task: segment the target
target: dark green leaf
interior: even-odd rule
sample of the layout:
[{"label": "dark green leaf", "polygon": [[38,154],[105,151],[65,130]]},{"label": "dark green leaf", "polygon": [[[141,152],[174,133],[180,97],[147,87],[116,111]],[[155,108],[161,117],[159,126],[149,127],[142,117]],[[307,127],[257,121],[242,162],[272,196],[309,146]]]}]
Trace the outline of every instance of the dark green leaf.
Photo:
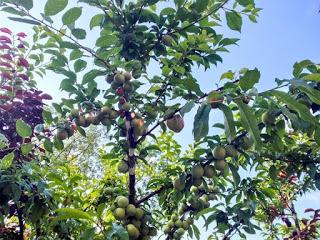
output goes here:
[{"label": "dark green leaf", "polygon": [[86,31],[83,29],[79,28],[75,28],[71,30],[71,34],[78,39],[82,40],[86,38]]},{"label": "dark green leaf", "polygon": [[239,83],[240,87],[244,90],[248,90],[252,88],[255,84],[259,82],[260,77],[260,73],[258,69],[256,68],[253,70],[247,70],[244,75],[240,77]]},{"label": "dark green leaf", "polygon": [[236,132],[235,125],[233,117],[233,114],[230,108],[227,106],[223,104],[219,104],[219,109],[223,111],[224,115],[224,127],[227,139],[228,139],[228,142],[231,142],[234,138],[235,140]]},{"label": "dark green leaf", "polygon": [[47,16],[53,16],[57,14],[66,8],[67,4],[68,4],[68,0],[47,0],[46,5],[45,3],[44,14]]},{"label": "dark green leaf", "polygon": [[240,14],[234,11],[229,11],[225,13],[227,14],[226,15],[227,25],[228,25],[230,29],[235,30],[241,32],[242,22],[242,18]]},{"label": "dark green leaf", "polygon": [[73,23],[81,16],[82,12],[82,7],[74,7],[70,9],[62,16],[62,21],[64,25],[68,25]]},{"label": "dark green leaf", "polygon": [[208,124],[209,118],[209,114],[211,110],[211,106],[207,104],[202,104],[199,108],[195,117],[194,120],[193,134],[196,141],[198,141],[202,138],[206,136],[207,136],[209,129]]},{"label": "dark green leaf", "polygon": [[20,137],[25,138],[31,136],[32,132],[32,130],[30,126],[22,120],[20,119],[16,121],[16,130]]},{"label": "dark green leaf", "polygon": [[40,25],[40,23],[36,21],[28,19],[20,18],[12,17],[8,17],[10,20],[18,22],[30,24],[35,25]]}]

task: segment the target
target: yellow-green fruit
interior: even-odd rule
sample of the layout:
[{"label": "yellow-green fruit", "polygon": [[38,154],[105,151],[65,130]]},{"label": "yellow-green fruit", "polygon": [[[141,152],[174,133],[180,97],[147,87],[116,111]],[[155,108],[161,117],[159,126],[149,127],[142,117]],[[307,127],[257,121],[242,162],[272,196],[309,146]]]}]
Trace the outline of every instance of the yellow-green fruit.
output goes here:
[{"label": "yellow-green fruit", "polygon": [[265,123],[267,125],[271,125],[275,123],[275,115],[270,112],[264,112],[262,115],[261,119],[263,123]]},{"label": "yellow-green fruit", "polygon": [[171,228],[175,227],[174,226],[174,221],[172,220],[171,219],[168,223],[168,227]]},{"label": "yellow-green fruit", "polygon": [[182,226],[182,221],[181,220],[177,220],[175,223],[175,225],[178,229],[179,228]]},{"label": "yellow-green fruit", "polygon": [[171,220],[175,222],[176,220],[177,222],[178,218],[177,214],[172,214],[171,216]]},{"label": "yellow-green fruit", "polygon": [[113,188],[109,187],[106,187],[104,190],[105,194],[110,195],[113,193]]},{"label": "yellow-green fruit", "polygon": [[194,220],[190,217],[185,221],[187,221],[189,225],[193,224]]},{"label": "yellow-green fruit", "polygon": [[117,208],[113,211],[115,212],[113,213],[115,218],[118,220],[122,220],[125,219],[125,209],[123,208]]},{"label": "yellow-green fruit", "polygon": [[128,163],[125,161],[121,161],[118,165],[118,171],[121,173],[127,173],[129,169]]},{"label": "yellow-green fruit", "polygon": [[128,198],[124,197],[125,196],[121,196],[117,199],[117,203],[120,208],[125,208],[129,205],[129,201]]},{"label": "yellow-green fruit", "polygon": [[127,231],[130,238],[137,239],[139,237],[140,233],[138,229],[132,224],[128,224],[127,227]]},{"label": "yellow-green fruit", "polygon": [[184,122],[183,118],[179,115],[177,115],[179,114],[175,115],[167,120],[167,122],[166,122],[169,129],[177,133],[179,133],[184,127]]},{"label": "yellow-green fruit", "polygon": [[166,235],[167,234],[169,233],[171,229],[170,226],[166,225],[163,227],[163,231]]},{"label": "yellow-green fruit", "polygon": [[120,83],[118,84],[123,84],[125,81],[125,76],[123,74],[119,73],[117,73],[114,78],[115,82]]},{"label": "yellow-green fruit", "polygon": [[64,129],[58,129],[56,137],[60,140],[62,140],[60,141],[64,140],[68,138],[68,132]]},{"label": "yellow-green fruit", "polygon": [[165,45],[170,46],[173,44],[174,40],[170,35],[165,35],[162,37],[162,41]]},{"label": "yellow-green fruit", "polygon": [[180,236],[184,235],[185,231],[183,228],[178,228],[180,229],[177,229],[176,233],[179,237]]},{"label": "yellow-green fruit", "polygon": [[117,111],[113,110],[112,109],[109,115],[110,119],[115,119],[119,116]]},{"label": "yellow-green fruit", "polygon": [[190,191],[192,193],[197,193],[198,192],[198,188],[195,186],[191,186]]},{"label": "yellow-green fruit", "polygon": [[192,182],[194,186],[199,187],[202,183],[202,178],[192,178]]},{"label": "yellow-green fruit", "polygon": [[245,137],[241,138],[240,143],[240,147],[245,150],[246,150],[250,149],[253,145],[253,141],[248,137],[244,136]]},{"label": "yellow-green fruit", "polygon": [[127,102],[122,105],[122,109],[125,111],[130,111],[131,107],[130,103]]},{"label": "yellow-green fruit", "polygon": [[174,188],[180,191],[182,191],[185,187],[185,181],[184,181],[180,178],[178,178],[174,180],[173,183]]},{"label": "yellow-green fruit", "polygon": [[182,228],[186,230],[189,228],[189,223],[187,221],[183,221],[182,224]]},{"label": "yellow-green fruit", "polygon": [[207,102],[211,104],[211,108],[215,109],[218,108],[220,103],[223,102],[224,99],[219,92],[215,91],[213,91],[209,93],[207,98]]},{"label": "yellow-green fruit", "polygon": [[226,153],[226,157],[236,157],[238,156],[238,152],[233,145],[228,145],[225,147]]},{"label": "yellow-green fruit", "polygon": [[136,208],[133,204],[129,204],[126,209],[127,216],[135,216],[136,214]]},{"label": "yellow-green fruit", "polygon": [[116,81],[113,81],[111,84],[111,88],[115,90],[122,85],[122,84]]},{"label": "yellow-green fruit", "polygon": [[149,235],[152,236],[157,236],[157,229],[155,227],[151,227],[149,230]]},{"label": "yellow-green fruit", "polygon": [[197,165],[193,166],[193,167],[191,171],[193,178],[201,178],[203,176],[204,172],[204,170],[202,166],[200,165]]},{"label": "yellow-green fruit", "polygon": [[226,164],[225,160],[218,160],[214,162],[214,166],[217,170],[222,171],[224,170]]},{"label": "yellow-green fruit", "polygon": [[108,106],[104,106],[102,107],[100,112],[104,115],[109,115],[111,111],[111,110]]},{"label": "yellow-green fruit", "polygon": [[70,113],[71,117],[74,118],[78,118],[79,116],[79,110],[77,109],[72,109]]},{"label": "yellow-green fruit", "polygon": [[125,81],[130,81],[132,78],[132,76],[130,72],[124,72],[123,75],[124,75]]},{"label": "yellow-green fruit", "polygon": [[123,86],[123,90],[124,89],[126,93],[130,93],[133,89],[132,85],[131,84],[127,82],[127,84],[126,82]]},{"label": "yellow-green fruit", "polygon": [[224,159],[226,156],[226,151],[224,147],[220,146],[216,146],[213,150],[212,153],[214,158],[217,159]]},{"label": "yellow-green fruit", "polygon": [[140,208],[137,208],[136,211],[136,215],[135,215],[137,219],[142,219],[144,215],[144,210]]},{"label": "yellow-green fruit", "polygon": [[205,166],[204,171],[204,177],[211,178],[216,174],[216,172],[214,166],[210,165],[206,165],[208,166]]}]

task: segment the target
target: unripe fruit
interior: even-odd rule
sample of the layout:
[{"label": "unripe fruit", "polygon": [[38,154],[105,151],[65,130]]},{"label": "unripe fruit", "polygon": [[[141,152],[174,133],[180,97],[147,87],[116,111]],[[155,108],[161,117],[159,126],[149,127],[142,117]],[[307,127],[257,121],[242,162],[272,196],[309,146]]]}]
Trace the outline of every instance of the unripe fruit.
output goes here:
[{"label": "unripe fruit", "polygon": [[171,216],[171,220],[175,222],[176,220],[177,222],[178,218],[177,214],[172,214]]},{"label": "unripe fruit", "polygon": [[119,115],[117,111],[113,110],[112,109],[109,115],[110,119],[116,119]]},{"label": "unripe fruit", "polygon": [[57,134],[58,135],[56,135],[58,139],[62,141],[63,140],[64,140],[68,138],[68,132],[64,129],[58,129]]},{"label": "unripe fruit", "polygon": [[123,74],[119,73],[117,73],[114,77],[115,82],[122,84],[125,82],[125,76]]},{"label": "unripe fruit", "polygon": [[174,188],[180,191],[182,191],[185,187],[185,181],[184,181],[180,178],[178,178],[174,180],[173,183]]},{"label": "unripe fruit", "polygon": [[163,37],[162,35],[162,40],[163,44],[165,44],[167,46],[171,46],[173,44],[174,40],[170,35],[164,35]]},{"label": "unripe fruit", "polygon": [[179,133],[184,127],[184,122],[183,118],[179,115],[177,115],[179,114],[175,115],[171,118],[167,120],[167,125],[169,129],[177,133]]},{"label": "unripe fruit", "polygon": [[192,225],[194,222],[193,218],[189,217],[186,221],[187,221],[189,225]]},{"label": "unripe fruit", "polygon": [[140,208],[137,208],[136,211],[135,217],[138,219],[142,219],[144,215],[144,210]]},{"label": "unripe fruit", "polygon": [[185,231],[183,228],[178,228],[180,229],[177,229],[176,233],[179,237],[180,236],[184,235]]},{"label": "unripe fruit", "polygon": [[106,187],[104,191],[106,193],[104,194],[111,195],[113,192],[113,188],[109,187]]},{"label": "unripe fruit", "polygon": [[212,153],[214,158],[220,160],[225,158],[226,156],[226,151],[224,147],[220,146],[216,146],[213,150]]},{"label": "unripe fruit", "polygon": [[135,216],[136,212],[136,208],[133,204],[129,204],[126,209],[126,212],[128,216]]},{"label": "unripe fruit", "polygon": [[175,223],[175,225],[178,229],[179,228],[182,226],[182,221],[181,220],[177,220]]},{"label": "unripe fruit", "polygon": [[238,152],[233,145],[228,145],[225,147],[226,153],[226,157],[236,157],[238,156]]},{"label": "unripe fruit", "polygon": [[168,234],[171,230],[170,226],[166,225],[163,227],[163,232],[166,234]]},{"label": "unripe fruit", "polygon": [[262,115],[261,119],[264,124],[269,125],[273,125],[275,122],[275,115],[268,111],[269,112],[264,112]]},{"label": "unripe fruit", "polygon": [[116,94],[120,96],[122,96],[126,93],[125,92],[123,87],[120,87],[116,89]]},{"label": "unripe fruit", "polygon": [[182,228],[186,230],[188,230],[189,226],[189,223],[187,221],[183,221],[182,224]]},{"label": "unripe fruit", "polygon": [[219,103],[222,103],[224,99],[219,92],[215,91],[213,91],[209,93],[207,98],[207,102],[210,103],[212,108],[215,109],[219,107]]},{"label": "unripe fruit", "polygon": [[79,116],[79,110],[77,109],[72,109],[70,113],[71,117],[74,118],[78,118]]},{"label": "unripe fruit", "polygon": [[206,167],[205,165],[204,172],[204,177],[211,178],[216,174],[216,172],[214,166],[208,165]]},{"label": "unripe fruit", "polygon": [[114,81],[111,83],[111,88],[115,90],[122,85],[121,83]]},{"label": "unripe fruit", "polygon": [[108,84],[109,82],[109,84],[113,82],[114,80],[114,75],[112,74],[108,75],[107,75],[105,79]]},{"label": "unripe fruit", "polygon": [[202,178],[193,178],[192,181],[193,185],[197,187],[199,187],[202,183]]},{"label": "unripe fruit", "polygon": [[105,117],[105,119],[104,117],[101,121],[101,123],[105,126],[111,125],[112,121],[109,119]]},{"label": "unripe fruit", "polygon": [[175,227],[174,226],[174,221],[170,220],[168,223],[168,227],[171,228]]},{"label": "unripe fruit", "polygon": [[102,115],[109,115],[111,111],[111,109],[107,106],[103,106],[100,111]]},{"label": "unripe fruit", "polygon": [[126,111],[130,111],[131,107],[130,103],[127,102],[122,105],[122,110]]},{"label": "unripe fruit", "polygon": [[121,173],[127,173],[129,169],[128,163],[126,161],[122,160],[118,165],[118,171]]},{"label": "unripe fruit", "polygon": [[125,209],[123,208],[116,208],[114,211],[113,216],[114,214],[114,216],[117,220],[121,220],[125,219]]},{"label": "unripe fruit", "polygon": [[151,227],[149,230],[149,235],[152,236],[157,236],[157,229],[155,227]]},{"label": "unripe fruit", "polygon": [[193,178],[201,178],[203,176],[204,172],[204,170],[202,166],[200,165],[197,165],[193,166],[193,167],[191,171]]},{"label": "unripe fruit", "polygon": [[192,193],[197,193],[198,192],[198,188],[195,186],[191,186],[190,191]]},{"label": "unripe fruit", "polygon": [[218,160],[214,162],[214,166],[217,170],[222,171],[224,170],[226,164],[225,160]]},{"label": "unripe fruit", "polygon": [[132,76],[130,72],[124,72],[123,75],[124,75],[125,81],[130,81],[132,78]]},{"label": "unripe fruit", "polygon": [[128,83],[125,83],[123,86],[124,91],[128,93],[130,93],[133,89],[132,84]]},{"label": "unripe fruit", "polygon": [[240,147],[245,150],[247,150],[253,146],[253,142],[249,137],[243,136],[245,137],[241,138],[240,143]]},{"label": "unripe fruit", "polygon": [[125,208],[129,205],[129,201],[128,198],[124,197],[125,196],[121,196],[117,199],[117,203],[120,208]]},{"label": "unripe fruit", "polygon": [[130,238],[137,239],[139,237],[140,233],[138,229],[132,224],[128,224],[127,227],[127,231]]}]

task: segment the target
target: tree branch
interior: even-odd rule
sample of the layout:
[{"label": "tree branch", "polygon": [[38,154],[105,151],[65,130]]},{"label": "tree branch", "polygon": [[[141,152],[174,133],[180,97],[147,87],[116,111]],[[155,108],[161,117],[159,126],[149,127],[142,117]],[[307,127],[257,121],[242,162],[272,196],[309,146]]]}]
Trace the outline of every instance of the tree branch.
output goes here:
[{"label": "tree branch", "polygon": [[155,191],[150,193],[136,202],[137,206],[138,205],[148,200],[154,196],[159,194],[166,189],[170,188],[171,187],[173,186],[171,185],[169,186],[163,186],[157,190]]},{"label": "tree branch", "polygon": [[232,235],[232,233],[240,227],[241,223],[239,222],[237,223],[236,223],[230,228],[229,229],[227,233],[223,236],[222,240],[229,240],[231,235]]},{"label": "tree branch", "polygon": [[19,240],[24,240],[24,228],[23,215],[22,210],[20,208],[17,210],[19,225]]}]

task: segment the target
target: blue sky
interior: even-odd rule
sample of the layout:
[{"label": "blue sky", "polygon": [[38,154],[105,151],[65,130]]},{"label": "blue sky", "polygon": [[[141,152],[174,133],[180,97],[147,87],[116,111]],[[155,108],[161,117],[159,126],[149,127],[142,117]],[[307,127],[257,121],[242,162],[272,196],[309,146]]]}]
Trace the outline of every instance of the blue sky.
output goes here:
[{"label": "blue sky", "polygon": [[[227,36],[240,38],[239,46],[234,46],[230,48],[230,53],[223,54],[223,63],[207,72],[195,69],[195,74],[198,78],[203,91],[207,92],[215,88],[221,74],[229,70],[238,70],[244,67],[251,68],[257,67],[261,72],[261,79],[258,85],[258,90],[263,90],[268,89],[275,85],[274,78],[291,78],[292,67],[295,62],[305,59],[309,59],[316,62],[320,62],[319,47],[320,33],[319,29],[320,17],[318,11],[320,8],[320,0],[264,0],[266,1],[257,0],[257,5],[263,9],[256,25],[245,20],[241,34],[222,28],[218,30]],[[47,77],[38,81],[39,88],[53,95],[57,101],[62,95],[59,90],[60,77],[49,73]],[[303,212],[304,207],[320,207],[320,192],[316,192],[311,194],[301,197],[297,206],[299,212]],[[177,140],[186,146],[192,142],[191,127],[193,123],[192,114],[185,118],[186,127],[182,133],[177,136]],[[5,14],[0,13],[0,25],[9,27],[15,31],[25,31],[31,34],[32,32],[30,25],[26,25],[13,22],[7,20]],[[85,42],[88,46],[92,46],[97,36],[98,31],[94,31]],[[86,13],[86,16],[79,21],[79,26],[88,26],[90,13]],[[41,12],[43,8],[43,4],[37,4],[32,12],[37,13]],[[211,122],[215,122],[221,119],[219,114],[211,114]],[[72,0],[68,2],[77,2]]]}]

